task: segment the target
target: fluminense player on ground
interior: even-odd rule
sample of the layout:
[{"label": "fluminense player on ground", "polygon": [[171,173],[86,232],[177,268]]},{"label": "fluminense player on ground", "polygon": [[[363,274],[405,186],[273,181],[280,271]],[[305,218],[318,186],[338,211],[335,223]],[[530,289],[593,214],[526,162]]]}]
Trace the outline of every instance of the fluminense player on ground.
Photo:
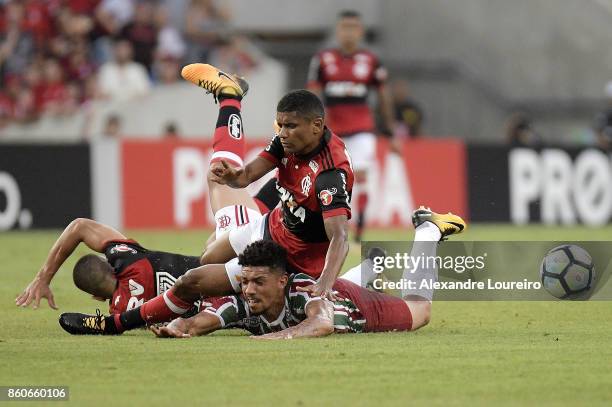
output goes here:
[{"label": "fluminense player on ground", "polygon": [[[415,282],[415,289],[403,289],[401,298],[370,291],[340,277],[334,285],[335,297],[332,301],[299,289],[313,283],[312,277],[301,273],[289,275],[286,271],[286,254],[283,248],[273,242],[261,240],[250,244],[239,257],[239,262],[242,267],[241,295],[216,298],[211,300],[211,305],[198,314],[190,318],[177,318],[167,326],[151,328],[158,337],[184,338],[206,334],[219,329],[238,328],[245,329],[262,339],[285,339],[326,336],[332,333],[352,333],[415,330],[429,323],[433,293],[432,288],[420,288],[421,280],[433,281],[437,279],[435,265],[429,267],[424,262],[415,270],[405,270],[402,278]],[[415,241],[410,256],[435,256],[438,242],[441,238],[464,231],[465,224],[459,217],[449,214],[444,216],[423,208],[414,212],[413,219],[416,229]]]},{"label": "fluminense player on ground", "polygon": [[[391,95],[386,85],[387,71],[381,64],[377,56],[368,50],[360,48],[364,35],[364,27],[358,12],[346,11],[339,14],[336,25],[336,40],[339,47],[322,50],[312,58],[307,87],[323,98],[326,109],[326,125],[343,139],[352,158],[355,174],[355,187],[356,195],[354,200],[357,218],[356,240],[361,240],[368,198],[367,189],[367,174],[372,162],[376,159],[375,119],[367,100],[371,88],[376,89],[379,103],[385,127],[383,134],[390,136],[394,121]],[[395,152],[399,152],[399,140],[393,139],[392,146]]]},{"label": "fluminense player on ground", "polygon": [[[349,204],[353,181],[353,175],[349,157],[341,140],[324,125],[324,109],[316,95],[304,90],[289,92],[278,103],[276,120],[281,130],[258,157],[244,167],[230,154],[218,155],[219,162],[213,163],[209,175],[212,181],[242,189],[274,169],[278,169],[278,188],[281,195],[282,207],[273,209],[269,214],[219,237],[209,244],[201,259],[203,266],[190,271],[178,280],[172,289],[134,309],[115,317],[106,317],[98,333],[114,334],[151,323],[169,321],[185,313],[200,296],[211,297],[240,292],[240,265],[232,261],[250,243],[263,238],[275,241],[290,253],[289,270],[294,273],[301,272],[319,279],[310,286],[301,288],[312,292],[316,296],[332,296],[331,291],[348,251],[347,225],[350,214]],[[231,76],[209,65],[193,64],[185,67],[182,72],[183,77],[212,93],[220,105],[218,126],[243,129],[240,115],[241,100],[246,92],[247,84],[243,79]],[[80,314],[75,321],[66,321],[77,325],[87,317]]]}]

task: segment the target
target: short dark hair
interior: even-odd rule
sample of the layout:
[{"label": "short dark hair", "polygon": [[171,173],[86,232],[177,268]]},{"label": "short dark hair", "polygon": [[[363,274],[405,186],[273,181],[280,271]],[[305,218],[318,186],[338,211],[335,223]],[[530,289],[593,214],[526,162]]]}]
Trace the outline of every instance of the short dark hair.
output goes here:
[{"label": "short dark hair", "polygon": [[338,15],[337,19],[339,20],[345,18],[354,18],[361,19],[361,15],[358,11],[354,10],[343,10],[338,13]]},{"label": "short dark hair", "polygon": [[325,111],[321,100],[313,93],[304,89],[300,89],[298,90],[293,90],[282,97],[277,106],[277,112],[295,112],[300,116],[312,120],[319,117],[324,119],[325,115]]},{"label": "short dark hair", "polygon": [[242,253],[238,257],[238,261],[241,266],[258,266],[269,267],[270,269],[279,273],[285,273],[286,271],[287,254],[285,249],[276,243],[270,240],[259,240],[248,245]]},{"label": "short dark hair", "polygon": [[109,263],[98,256],[94,254],[89,254],[80,258],[75,265],[73,271],[73,280],[75,285],[80,289],[88,293],[99,297],[106,298],[110,295],[109,288],[114,277],[113,270]]}]

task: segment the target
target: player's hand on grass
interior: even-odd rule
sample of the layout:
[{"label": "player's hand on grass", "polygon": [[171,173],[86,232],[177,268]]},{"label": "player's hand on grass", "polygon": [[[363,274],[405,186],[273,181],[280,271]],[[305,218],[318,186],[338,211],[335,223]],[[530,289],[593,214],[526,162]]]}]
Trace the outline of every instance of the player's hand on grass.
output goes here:
[{"label": "player's hand on grass", "polygon": [[251,339],[262,340],[275,340],[292,339],[292,338],[282,331],[278,331],[280,332],[275,332],[262,335],[256,335],[250,336]]},{"label": "player's hand on grass", "polygon": [[155,326],[151,326],[149,329],[159,338],[191,338],[191,335],[187,333],[183,326],[181,326],[180,318],[177,318],[169,324],[161,327]]},{"label": "player's hand on grass", "polygon": [[15,300],[17,306],[26,307],[33,303],[32,308],[36,310],[39,306],[42,298],[46,298],[50,307],[56,310],[58,309],[55,303],[53,294],[48,283],[43,281],[38,275]]},{"label": "player's hand on grass", "polygon": [[237,179],[244,170],[243,168],[236,168],[228,165],[226,161],[222,160],[220,162],[216,162],[211,164],[210,171],[210,179],[214,182],[220,184],[225,185],[229,184]]}]

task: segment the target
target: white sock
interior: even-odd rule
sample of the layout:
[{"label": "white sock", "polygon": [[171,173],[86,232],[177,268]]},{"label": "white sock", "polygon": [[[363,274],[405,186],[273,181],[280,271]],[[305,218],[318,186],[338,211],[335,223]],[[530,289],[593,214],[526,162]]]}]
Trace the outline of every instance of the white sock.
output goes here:
[{"label": "white sock", "polygon": [[413,281],[416,287],[415,289],[402,289],[402,295],[404,298],[409,295],[414,295],[422,297],[431,302],[433,297],[433,289],[425,287],[420,289],[421,281],[428,280],[430,284],[437,281],[437,265],[435,261],[426,261],[428,257],[435,257],[438,243],[441,237],[441,233],[437,226],[430,222],[425,222],[416,228],[415,238],[410,255],[414,260],[421,258],[414,270],[406,268],[403,273],[402,278],[407,281]]},{"label": "white sock", "polygon": [[373,262],[369,259],[365,259],[362,263],[350,269],[340,277],[338,277],[350,281],[362,287],[365,287],[377,277],[377,275],[373,270]]},{"label": "white sock", "polygon": [[433,241],[438,242],[442,237],[441,233],[439,229],[436,225],[431,222],[427,221],[418,226],[415,230],[415,236],[414,241]]}]

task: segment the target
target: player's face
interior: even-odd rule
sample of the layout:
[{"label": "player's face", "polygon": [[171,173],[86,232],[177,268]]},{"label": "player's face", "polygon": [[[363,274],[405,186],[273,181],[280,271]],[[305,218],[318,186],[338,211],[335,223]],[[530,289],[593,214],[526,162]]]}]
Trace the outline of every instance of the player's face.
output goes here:
[{"label": "player's face", "polygon": [[278,134],[285,153],[301,155],[306,154],[313,150],[319,143],[322,132],[324,127],[322,118],[318,118],[311,120],[300,116],[295,112],[277,112],[276,120],[280,129]]},{"label": "player's face", "polygon": [[336,39],[341,48],[351,50],[357,47],[362,40],[364,35],[364,30],[363,25],[360,19],[355,17],[346,17],[341,19],[337,22],[336,29]]},{"label": "player's face", "polygon": [[242,294],[250,309],[252,314],[257,315],[262,314],[271,309],[274,305],[284,301],[284,289],[287,282],[287,275],[270,272],[269,267],[255,266],[244,266],[242,272]]}]

